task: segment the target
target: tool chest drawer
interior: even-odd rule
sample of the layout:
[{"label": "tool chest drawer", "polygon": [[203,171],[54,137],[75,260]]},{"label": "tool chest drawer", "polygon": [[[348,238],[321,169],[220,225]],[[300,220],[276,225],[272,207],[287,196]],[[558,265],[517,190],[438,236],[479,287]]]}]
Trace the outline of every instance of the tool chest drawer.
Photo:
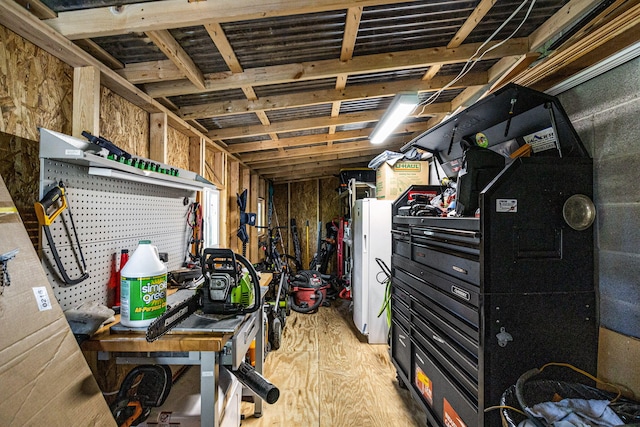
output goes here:
[{"label": "tool chest drawer", "polygon": [[480,248],[481,236],[480,232],[475,230],[471,231],[431,226],[415,226],[410,228],[411,240],[425,245],[450,251],[463,253],[478,257]]},{"label": "tool chest drawer", "polygon": [[392,318],[397,321],[408,331],[410,327],[411,321],[410,323],[411,316],[409,306],[405,305],[401,300],[396,299],[396,297],[392,295],[391,309],[392,311]]},{"label": "tool chest drawer", "polygon": [[479,346],[479,337],[478,330],[472,326],[465,324],[460,327],[459,321],[453,318],[451,314],[433,306],[428,306],[416,304],[414,307],[414,312],[413,319],[420,319],[425,321],[437,328],[441,333],[457,344],[464,351],[477,363]]},{"label": "tool chest drawer", "polygon": [[451,297],[447,294],[399,268],[396,268],[395,280],[399,282],[413,287],[411,308],[416,304],[420,304],[427,307],[435,305],[440,307],[445,311],[451,313],[453,317],[457,318],[456,324],[461,323],[465,323],[477,329],[479,321],[478,309],[471,306]]},{"label": "tool chest drawer", "polygon": [[463,303],[472,305],[474,307],[479,307],[479,291],[478,287],[474,285],[428,267],[409,262],[402,262],[398,265],[404,268],[403,269],[417,277],[422,281],[438,289],[446,294],[450,297]]},{"label": "tool chest drawer", "polygon": [[391,325],[391,355],[404,375],[408,378],[410,374],[411,364],[411,345],[409,331],[393,319]]},{"label": "tool chest drawer", "polygon": [[409,240],[403,240],[398,238],[394,236],[392,240],[392,253],[411,259],[411,244]]},{"label": "tool chest drawer", "polygon": [[407,272],[416,277],[420,281],[428,284],[438,289],[454,299],[466,304],[470,304],[475,307],[479,307],[479,288],[471,283],[461,280],[429,267],[412,262],[403,257],[396,260],[395,265],[399,268]]},{"label": "tool chest drawer", "polygon": [[446,252],[441,248],[436,248],[422,244],[418,239],[417,242],[412,243],[412,261],[420,264],[429,267],[478,286],[480,285],[480,274],[479,261],[477,256],[447,251]]},{"label": "tool chest drawer", "polygon": [[412,340],[412,386],[419,396],[424,405],[428,408],[430,413],[435,415],[440,426],[459,426],[457,419],[461,419],[465,426],[474,427],[478,425],[478,415],[477,400],[469,397],[450,381],[446,374],[446,370],[431,359],[418,343]]},{"label": "tool chest drawer", "polygon": [[427,323],[418,318],[414,318],[411,330],[411,338],[420,343],[424,349],[428,350],[431,356],[438,360],[440,364],[447,367],[448,374],[465,390],[476,398],[478,395],[478,369],[477,358],[470,355],[464,350],[460,348],[446,336]]},{"label": "tool chest drawer", "polygon": [[397,284],[392,280],[392,286],[391,291],[392,297],[393,297],[401,301],[408,307],[410,307],[411,299],[410,295],[411,289],[409,286],[402,284]]}]

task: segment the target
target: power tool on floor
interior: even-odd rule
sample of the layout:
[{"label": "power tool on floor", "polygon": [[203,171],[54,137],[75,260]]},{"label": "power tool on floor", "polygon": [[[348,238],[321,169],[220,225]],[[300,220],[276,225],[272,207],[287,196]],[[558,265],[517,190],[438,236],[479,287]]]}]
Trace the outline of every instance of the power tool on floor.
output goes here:
[{"label": "power tool on floor", "polygon": [[149,325],[145,338],[150,342],[154,341],[193,314],[199,311],[204,314],[221,315],[240,315],[254,312],[261,308],[261,294],[259,281],[254,266],[243,256],[235,253],[230,249],[224,249],[206,248],[201,258],[201,265],[204,282],[202,286],[198,288],[193,296],[171,307]]},{"label": "power tool on floor", "polygon": [[[84,258],[70,208],[67,201],[65,186],[61,180],[59,184],[46,193],[42,200],[34,204],[35,211],[40,225],[42,226],[52,254],[62,280],[69,285],[74,285],[86,280],[89,276]],[[75,259],[81,263],[81,274],[78,278],[72,279],[69,277],[56,248],[54,240],[49,227],[64,210],[68,210],[68,215],[77,246],[78,252]],[[69,236],[70,241],[72,236]]]},{"label": "power tool on floor", "polygon": [[116,398],[110,407],[113,416],[119,427],[128,427],[139,424],[147,419],[152,409],[160,406],[164,403],[170,392],[172,384],[172,371],[168,365],[141,365],[135,367],[128,373],[123,381]]}]

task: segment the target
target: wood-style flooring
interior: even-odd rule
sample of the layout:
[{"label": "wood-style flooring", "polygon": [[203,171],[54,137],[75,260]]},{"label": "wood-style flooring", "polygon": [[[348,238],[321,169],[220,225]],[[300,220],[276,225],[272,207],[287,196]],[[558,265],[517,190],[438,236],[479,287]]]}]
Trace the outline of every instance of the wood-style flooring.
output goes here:
[{"label": "wood-style flooring", "polygon": [[387,427],[402,426],[426,426],[426,416],[414,403],[408,391],[399,388],[394,367],[391,363],[387,345],[368,345],[364,337],[358,333],[351,319],[348,301],[338,300],[332,302],[332,307],[321,307],[317,313],[309,314],[293,313],[287,320],[280,349],[269,352],[265,362],[264,375],[280,389],[280,398],[274,405],[263,403],[263,417],[253,418],[253,403],[243,403],[242,411],[245,416],[243,427],[286,426],[302,426],[306,427],[373,426]]}]

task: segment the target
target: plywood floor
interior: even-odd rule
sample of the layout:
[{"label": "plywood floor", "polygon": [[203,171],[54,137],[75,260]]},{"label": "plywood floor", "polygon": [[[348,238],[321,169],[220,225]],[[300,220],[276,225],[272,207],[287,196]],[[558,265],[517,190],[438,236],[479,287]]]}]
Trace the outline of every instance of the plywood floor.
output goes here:
[{"label": "plywood floor", "polygon": [[395,370],[391,362],[386,345],[369,345],[355,329],[349,311],[349,302],[341,300],[332,302],[332,307],[322,307],[317,313],[309,315],[294,313],[287,320],[281,349],[268,353],[263,374],[279,388],[281,393],[278,401],[272,405],[264,404],[262,418],[253,418],[253,403],[243,403],[244,427],[284,426],[324,427],[353,426],[426,426],[426,416],[413,402],[408,391],[398,388]]}]

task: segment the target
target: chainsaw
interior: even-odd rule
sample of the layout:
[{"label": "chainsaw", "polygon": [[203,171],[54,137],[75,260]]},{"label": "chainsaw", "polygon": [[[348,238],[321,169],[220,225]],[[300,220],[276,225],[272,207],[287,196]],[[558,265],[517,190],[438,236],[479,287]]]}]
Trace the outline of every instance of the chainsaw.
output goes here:
[{"label": "chainsaw", "polygon": [[[204,282],[196,291],[194,295],[179,303],[174,305],[150,324],[146,333],[147,341],[152,342],[168,332],[174,327],[195,313],[230,316],[235,315],[243,315],[257,311],[261,306],[261,296],[259,280],[252,264],[243,256],[235,253],[229,249],[222,249],[206,248],[200,260]],[[247,271],[243,271],[243,265]]]},{"label": "chainsaw", "polygon": [[[40,201],[35,203],[34,207],[39,223],[43,228],[47,240],[55,262],[63,282],[69,285],[75,285],[87,279],[90,275],[86,272],[87,268],[80,244],[80,243],[71,212],[67,202],[66,191],[63,183],[61,180],[58,185],[51,189]],[[81,264],[81,275],[77,278],[73,279],[69,277],[58,253],[49,227],[55,220],[65,209],[68,210],[68,215],[75,238],[78,249],[78,254]],[[50,209],[53,212],[49,213]]]}]

